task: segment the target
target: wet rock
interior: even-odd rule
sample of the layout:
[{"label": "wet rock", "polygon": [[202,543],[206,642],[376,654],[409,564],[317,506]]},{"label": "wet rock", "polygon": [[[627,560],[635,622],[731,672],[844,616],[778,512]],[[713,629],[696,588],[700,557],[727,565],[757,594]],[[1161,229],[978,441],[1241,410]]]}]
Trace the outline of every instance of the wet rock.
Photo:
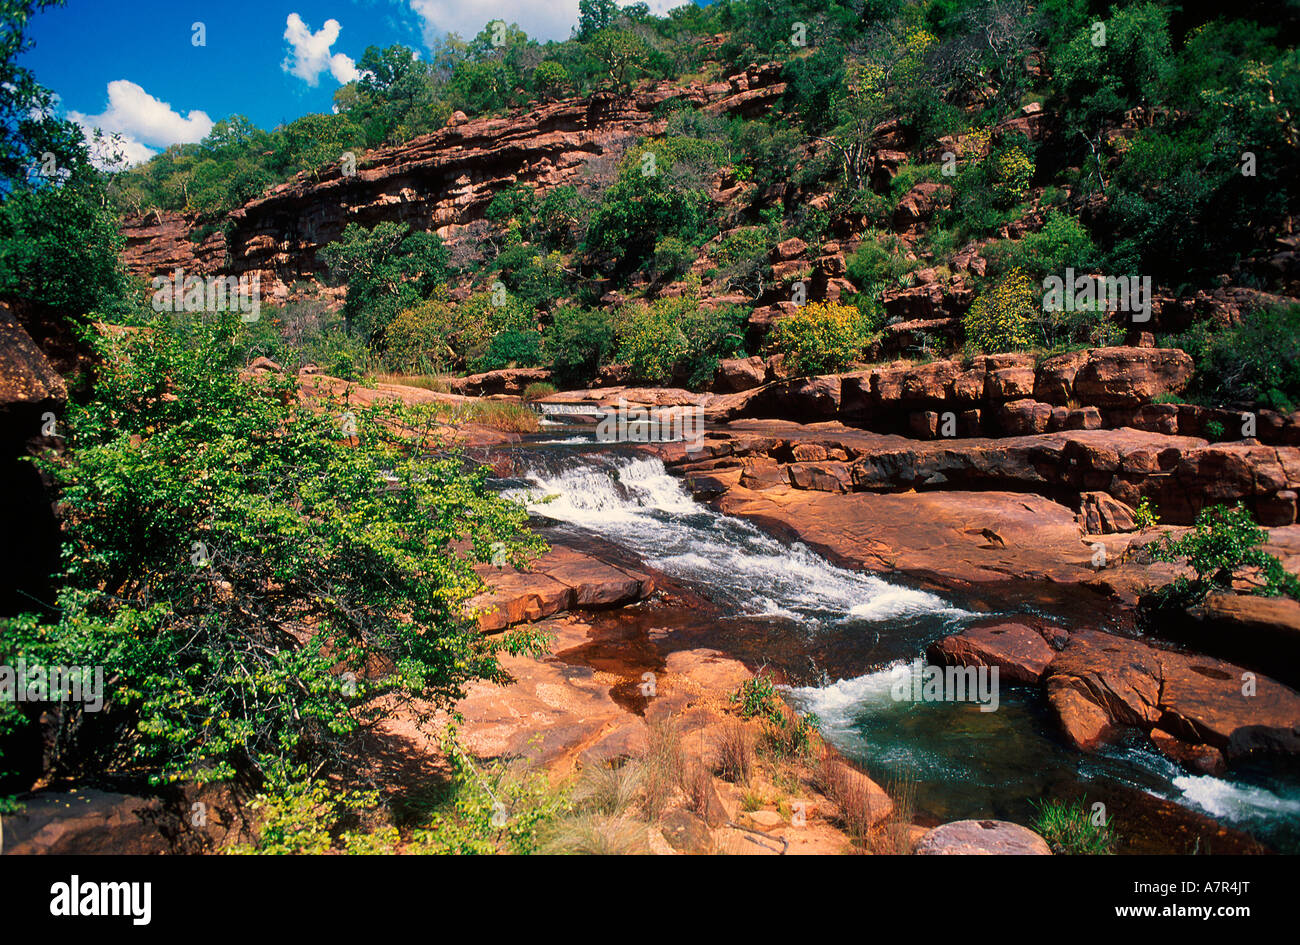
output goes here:
[{"label": "wet rock", "polygon": [[1048,696],[1071,740],[1081,748],[1093,748],[1112,737],[1118,726],[1135,726],[1147,731],[1157,727],[1189,744],[1206,744],[1221,750],[1231,764],[1254,753],[1295,755],[1300,752],[1300,695],[1270,678],[1211,657],[1159,649],[1139,641],[1097,631],[1083,630],[1073,633],[1063,651],[1055,657],[1045,673]]},{"label": "wet rock", "polygon": [[931,660],[938,664],[980,667],[999,667],[999,678],[1004,682],[1030,684],[1037,683],[1045,670],[1055,656],[1055,652],[1038,632],[1024,624],[1003,623],[969,628],[959,634],[950,635],[932,645],[927,652]]},{"label": "wet rock", "polygon": [[1226,772],[1226,762],[1221,751],[1208,745],[1192,745],[1158,729],[1153,729],[1150,733],[1151,742],[1162,754],[1193,772],[1211,775],[1215,777],[1223,777]]}]

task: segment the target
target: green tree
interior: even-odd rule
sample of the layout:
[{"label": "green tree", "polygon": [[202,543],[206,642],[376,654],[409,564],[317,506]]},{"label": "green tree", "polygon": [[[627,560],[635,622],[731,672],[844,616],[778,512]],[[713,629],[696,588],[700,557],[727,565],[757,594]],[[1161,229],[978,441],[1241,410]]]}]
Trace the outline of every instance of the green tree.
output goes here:
[{"label": "green tree", "polygon": [[437,234],[426,231],[413,231],[404,223],[385,221],[369,229],[349,223],[338,240],[322,248],[320,255],[335,277],[345,282],[348,288],[344,310],[349,326],[376,340],[398,312],[417,304],[445,280],[448,254]]}]

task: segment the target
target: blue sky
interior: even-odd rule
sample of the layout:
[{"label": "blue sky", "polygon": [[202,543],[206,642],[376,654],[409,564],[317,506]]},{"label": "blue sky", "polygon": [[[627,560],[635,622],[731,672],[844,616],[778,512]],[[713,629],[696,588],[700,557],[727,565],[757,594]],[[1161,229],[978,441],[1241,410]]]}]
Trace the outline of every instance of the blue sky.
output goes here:
[{"label": "blue sky", "polygon": [[[59,94],[63,113],[80,124],[123,135],[130,159],[140,161],[169,144],[200,140],[216,120],[243,113],[264,129],[331,106],[333,93],[350,75],[367,46],[402,43],[423,52],[434,38],[452,30],[468,38],[496,18],[518,23],[532,38],[565,39],[577,17],[577,0],[227,0],[68,0],[66,6],[36,14],[29,31],[36,47],[22,59],[42,84]],[[652,0],[650,7],[659,12],[681,4],[682,0]],[[204,24],[205,45],[195,45],[194,23]]]}]

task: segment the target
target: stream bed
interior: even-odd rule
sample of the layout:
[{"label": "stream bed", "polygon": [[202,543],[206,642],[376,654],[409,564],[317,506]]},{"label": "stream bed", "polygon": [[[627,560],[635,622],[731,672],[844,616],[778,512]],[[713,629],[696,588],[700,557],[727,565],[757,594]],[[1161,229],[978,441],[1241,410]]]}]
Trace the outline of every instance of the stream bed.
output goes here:
[{"label": "stream bed", "polygon": [[538,438],[518,451],[518,477],[501,485],[534,512],[578,537],[590,535],[627,550],[717,606],[707,622],[684,609],[673,624],[696,645],[710,645],[784,680],[782,695],[800,711],[817,713],[825,738],[894,793],[909,794],[918,824],[934,824],[962,818],[999,818],[1030,824],[1043,798],[1059,797],[1104,803],[1125,853],[1254,853],[1260,843],[1277,852],[1300,852],[1300,781],[1264,769],[1235,771],[1230,779],[1188,774],[1148,746],[1143,735],[1094,755],[1079,754],[1063,741],[1039,689],[1002,684],[996,712],[965,702],[896,701],[890,691],[898,667],[924,655],[927,644],[989,614],[964,610],[958,603],[894,580],[837,567],[802,544],[778,541],[747,521],[721,514],[696,501],[657,458],[592,441],[589,433],[567,431]]}]

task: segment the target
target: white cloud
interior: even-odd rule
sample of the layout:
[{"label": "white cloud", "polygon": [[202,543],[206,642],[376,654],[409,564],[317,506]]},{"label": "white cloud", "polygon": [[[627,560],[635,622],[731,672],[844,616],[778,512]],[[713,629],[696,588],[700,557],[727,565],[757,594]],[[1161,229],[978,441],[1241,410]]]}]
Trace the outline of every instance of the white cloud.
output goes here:
[{"label": "white cloud", "polygon": [[476,35],[492,20],[501,19],[508,23],[517,23],[532,39],[567,39],[578,16],[578,0],[534,0],[524,5],[515,0],[410,0],[411,9],[421,19],[426,45],[445,34],[454,31],[467,40]]},{"label": "white cloud", "polygon": [[106,109],[98,115],[88,115],[75,111],[68,111],[68,118],[84,129],[88,142],[92,140],[94,130],[99,129],[107,135],[121,135],[118,146],[131,165],[146,160],[155,153],[149,146],[162,147],[179,143],[195,143],[202,140],[212,128],[213,122],[204,111],[194,110],[183,116],[166,103],[149,94],[140,85],[120,78],[107,84],[108,102]]},{"label": "white cloud", "polygon": [[[476,35],[491,21],[499,19],[509,23],[516,23],[532,38],[540,41],[568,39],[579,18],[579,0],[530,0],[525,5],[516,0],[409,0],[411,9],[422,20],[425,43],[430,43],[448,32],[457,32],[467,40]],[[646,0],[651,13],[662,15],[671,9],[689,4],[691,0]],[[619,6],[627,6],[632,0],[623,0]]]},{"label": "white cloud", "polygon": [[283,70],[301,79],[314,88],[318,84],[322,73],[328,70],[335,80],[343,84],[359,77],[354,60],[340,52],[331,54],[331,47],[337,41],[342,27],[336,19],[326,20],[321,29],[313,33],[297,12],[287,16],[284,38],[291,49],[282,63]]}]

